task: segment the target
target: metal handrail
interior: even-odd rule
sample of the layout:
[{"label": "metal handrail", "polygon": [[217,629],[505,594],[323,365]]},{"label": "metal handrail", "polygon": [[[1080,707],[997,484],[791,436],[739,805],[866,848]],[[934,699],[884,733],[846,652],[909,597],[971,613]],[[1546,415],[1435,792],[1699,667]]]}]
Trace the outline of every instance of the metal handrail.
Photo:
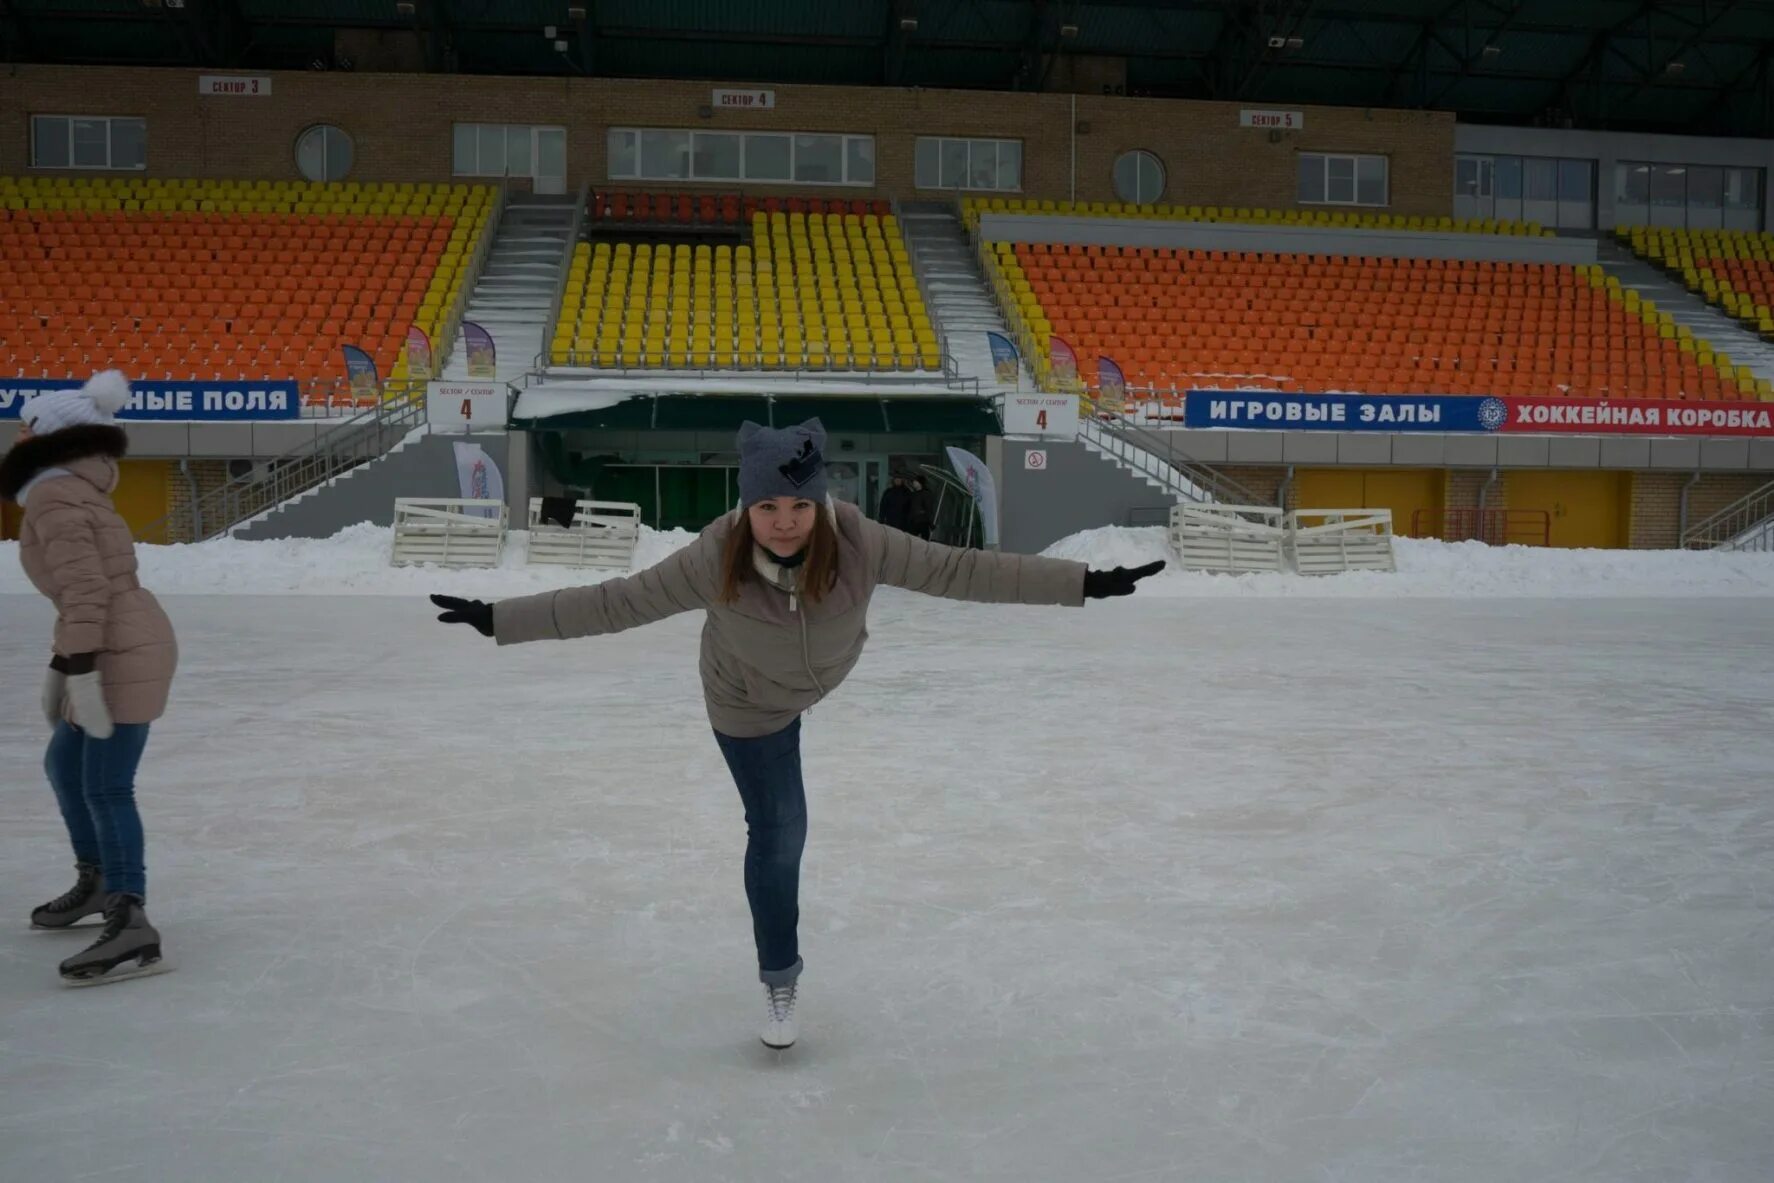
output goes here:
[{"label": "metal handrail", "polygon": [[200,497],[188,509],[171,514],[137,531],[137,541],[150,544],[195,543],[222,533],[358,465],[386,454],[409,432],[426,421],[426,387],[417,380],[395,389],[384,400],[355,418],[320,433],[313,440],[264,464],[269,474],[261,475],[259,466]]},{"label": "metal handrail", "polygon": [[1150,452],[1117,434],[1106,425],[1091,417],[1080,418],[1079,438],[1099,450],[1124,467],[1141,474],[1156,482],[1169,494],[1192,502],[1209,503],[1219,499],[1208,490],[1190,480],[1179,470],[1169,465]]},{"label": "metal handrail", "polygon": [[556,288],[550,303],[550,309],[543,323],[542,348],[534,357],[530,373],[542,371],[551,361],[553,333],[560,319],[567,284],[571,274],[572,262],[585,220],[591,184],[586,180],[579,188],[573,218],[564,246],[565,257],[559,264]]},{"label": "metal handrail", "polygon": [[439,342],[434,342],[433,369],[440,377],[446,367],[457,338],[475,287],[478,283],[487,257],[499,232],[507,197],[507,182],[502,178],[497,186],[498,197],[487,223],[483,228],[467,276],[461,285],[439,334],[442,347],[439,351]]},{"label": "metal handrail", "polygon": [[1774,516],[1774,482],[1770,482],[1733,502],[1684,532],[1680,545],[1686,549],[1710,549],[1724,547]]},{"label": "metal handrail", "polygon": [[1080,418],[1080,437],[1119,462],[1156,480],[1169,492],[1192,501],[1248,505],[1262,503],[1263,499],[1234,479],[1214,469],[1178,455],[1174,442],[1167,435],[1148,432],[1126,424],[1108,422],[1092,416]]}]

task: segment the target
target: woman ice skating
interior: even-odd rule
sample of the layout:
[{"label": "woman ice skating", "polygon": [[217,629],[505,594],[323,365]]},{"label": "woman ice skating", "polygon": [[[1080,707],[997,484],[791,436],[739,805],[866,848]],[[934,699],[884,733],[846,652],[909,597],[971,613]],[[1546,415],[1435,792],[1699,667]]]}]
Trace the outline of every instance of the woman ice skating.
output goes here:
[{"label": "woman ice skating", "polygon": [[43,685],[42,712],[52,734],[44,764],[73,846],[78,878],[73,888],[31,913],[32,928],[68,930],[90,915],[103,915],[99,937],[90,947],[60,963],[61,978],[72,986],[105,983],[167,970],[159,934],[147,918],[142,828],[134,797],[134,777],[152,725],[164,712],[178,657],[173,627],[156,599],[136,581],[137,562],[129,529],[110,502],[128,440],[113,418],[129,396],[128,382],[118,371],[98,373],[81,389],[38,394],[22,408],[23,433],[0,462],[0,496],[23,506],[19,556],[28,578],[57,608],[52,657]]},{"label": "woman ice skating", "polygon": [[800,759],[800,716],[841,684],[863,652],[868,601],[881,583],[962,601],[1080,606],[1085,599],[1132,594],[1136,582],[1164,565],[1090,572],[1080,563],[943,547],[868,520],[855,506],[828,500],[823,427],[814,419],[795,427],[771,430],[748,422],[739,432],[741,508],[709,525],[695,542],[649,570],[603,583],[489,604],[433,595],[442,622],[470,624],[502,645],[615,633],[689,610],[706,610],[699,665],[708,715],[744,805],[748,831],[744,878],[768,1009],[761,1039],[771,1048],[794,1044],[797,981],[803,967],[797,941],[799,868],[807,829]]}]

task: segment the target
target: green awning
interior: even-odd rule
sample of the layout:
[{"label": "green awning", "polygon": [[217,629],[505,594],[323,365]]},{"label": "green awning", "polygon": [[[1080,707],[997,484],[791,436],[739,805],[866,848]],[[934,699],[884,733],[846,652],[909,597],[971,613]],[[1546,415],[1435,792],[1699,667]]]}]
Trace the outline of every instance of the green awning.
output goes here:
[{"label": "green awning", "polygon": [[747,419],[777,427],[819,417],[830,433],[892,433],[977,436],[997,434],[1001,430],[992,404],[977,398],[910,397],[893,398],[771,398],[752,396],[701,396],[669,395],[633,397],[610,407],[534,419],[513,419],[512,427],[525,430],[692,431],[736,431]]}]

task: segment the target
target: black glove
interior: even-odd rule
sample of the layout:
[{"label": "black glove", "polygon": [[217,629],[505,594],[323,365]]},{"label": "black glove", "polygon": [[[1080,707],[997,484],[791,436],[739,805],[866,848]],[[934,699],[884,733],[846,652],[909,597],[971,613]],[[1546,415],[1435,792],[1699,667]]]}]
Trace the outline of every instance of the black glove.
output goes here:
[{"label": "black glove", "polygon": [[1162,570],[1166,565],[1162,560],[1136,568],[1118,567],[1108,571],[1087,570],[1084,579],[1083,594],[1086,599],[1097,599],[1132,595],[1138,580],[1151,576]]},{"label": "black glove", "polygon": [[465,623],[471,625],[483,635],[489,637],[494,636],[494,617],[492,605],[478,600],[469,600],[433,594],[429,597],[434,605],[446,610],[436,618],[443,623]]}]

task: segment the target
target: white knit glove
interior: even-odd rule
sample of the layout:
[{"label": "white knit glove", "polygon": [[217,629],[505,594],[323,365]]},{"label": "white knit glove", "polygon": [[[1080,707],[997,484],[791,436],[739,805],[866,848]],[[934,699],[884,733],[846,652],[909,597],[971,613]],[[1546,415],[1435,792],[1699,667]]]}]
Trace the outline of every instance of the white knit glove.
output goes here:
[{"label": "white knit glove", "polygon": [[52,730],[58,727],[63,721],[63,709],[66,691],[66,675],[51,665],[46,671],[41,694],[41,705],[44,716]]},{"label": "white knit glove", "polygon": [[72,709],[73,722],[91,737],[100,740],[111,738],[114,731],[113,722],[105,702],[100,674],[96,671],[70,676],[67,680],[67,693]]}]

